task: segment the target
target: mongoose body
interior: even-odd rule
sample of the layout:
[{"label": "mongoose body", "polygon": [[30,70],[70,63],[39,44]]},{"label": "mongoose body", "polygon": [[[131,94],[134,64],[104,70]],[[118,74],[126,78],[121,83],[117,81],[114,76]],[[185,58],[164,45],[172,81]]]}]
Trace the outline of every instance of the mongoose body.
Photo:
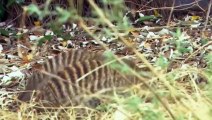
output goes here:
[{"label": "mongoose body", "polygon": [[[106,65],[104,65],[104,61],[105,57],[100,53],[84,51],[80,50],[73,50],[60,54],[53,58],[48,60],[42,65],[42,69],[34,72],[27,83],[26,90],[29,92],[24,92],[19,95],[18,99],[26,102],[31,100],[31,98],[35,98],[37,102],[41,102],[45,106],[50,106],[57,107],[62,106],[79,105],[84,95],[97,92],[97,91],[110,88],[124,86],[128,86],[132,84],[137,82],[136,78],[131,75],[125,75],[117,70],[113,69]],[[34,95],[32,91],[35,91]]]}]

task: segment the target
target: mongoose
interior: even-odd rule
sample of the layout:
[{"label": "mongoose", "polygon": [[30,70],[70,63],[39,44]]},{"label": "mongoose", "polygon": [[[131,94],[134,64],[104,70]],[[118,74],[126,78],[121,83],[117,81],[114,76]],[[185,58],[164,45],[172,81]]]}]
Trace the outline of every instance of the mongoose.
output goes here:
[{"label": "mongoose", "polygon": [[[75,105],[79,105],[81,102],[83,94],[95,93],[99,90],[116,87],[124,86],[128,86],[139,81],[133,76],[129,74],[128,75],[122,74],[119,70],[113,69],[109,65],[104,65],[104,61],[105,57],[101,54],[97,52],[92,52],[80,50],[71,50],[71,51],[60,54],[53,58],[46,61],[42,66],[42,70],[35,70],[32,75],[29,79],[27,83],[26,90],[28,92],[22,92],[17,98],[22,101],[28,102],[34,97],[36,101],[41,102],[43,106],[52,107],[66,106]],[[135,66],[131,61],[127,61],[129,66]],[[34,95],[33,91],[35,91]]]}]

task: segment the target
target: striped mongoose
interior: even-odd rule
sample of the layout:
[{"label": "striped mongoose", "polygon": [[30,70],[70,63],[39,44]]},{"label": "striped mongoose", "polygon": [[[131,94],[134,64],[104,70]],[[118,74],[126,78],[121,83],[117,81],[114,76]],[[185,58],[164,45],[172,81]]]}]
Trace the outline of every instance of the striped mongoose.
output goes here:
[{"label": "striped mongoose", "polygon": [[[35,70],[32,75],[27,82],[26,91],[19,94],[18,99],[25,102],[29,102],[32,98],[32,94],[36,101],[41,102],[45,106],[49,107],[49,106],[53,107],[73,105],[77,105],[81,104],[81,95],[85,94],[94,93],[98,91],[103,89],[124,86],[128,86],[134,83],[138,82],[136,78],[131,75],[126,75],[122,74],[117,70],[111,68],[107,65],[103,66],[105,57],[100,53],[96,52],[92,52],[80,50],[70,50],[72,51],[62,53],[53,58],[46,61],[42,66],[42,70]],[[129,66],[134,66],[134,63],[128,62]],[[35,90],[35,94],[31,91]],[[84,78],[81,76],[85,76]]]}]

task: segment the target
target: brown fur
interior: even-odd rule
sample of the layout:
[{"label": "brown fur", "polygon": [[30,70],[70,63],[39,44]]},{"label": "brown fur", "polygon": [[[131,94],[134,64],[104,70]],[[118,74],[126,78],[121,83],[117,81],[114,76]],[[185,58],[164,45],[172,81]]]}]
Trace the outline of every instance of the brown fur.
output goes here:
[{"label": "brown fur", "polygon": [[[80,50],[72,50],[61,54],[51,59],[46,61],[43,65],[42,70],[36,70],[31,77],[28,82],[26,88],[26,92],[21,93],[18,97],[19,100],[27,102],[31,101],[32,95],[32,91],[35,91],[34,97],[37,102],[41,102],[45,106],[53,106],[55,107],[71,105],[79,105],[83,99],[83,95],[94,93],[100,90],[116,87],[127,86],[131,85],[132,83],[136,83],[139,81],[131,75],[122,74],[117,70],[113,69],[108,66],[104,66],[104,56],[100,53],[84,51]],[[124,60],[131,66],[135,66],[136,65],[128,60]],[[84,76],[84,78],[80,78]]]}]

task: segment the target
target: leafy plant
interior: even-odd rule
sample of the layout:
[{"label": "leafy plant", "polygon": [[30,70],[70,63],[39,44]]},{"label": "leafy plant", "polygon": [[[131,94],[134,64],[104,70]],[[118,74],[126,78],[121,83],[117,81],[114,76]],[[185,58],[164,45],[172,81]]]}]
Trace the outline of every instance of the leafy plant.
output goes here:
[{"label": "leafy plant", "polygon": [[139,17],[136,21],[136,23],[143,23],[144,21],[148,21],[157,19],[157,17],[153,16],[143,16]]},{"label": "leafy plant", "polygon": [[205,58],[207,62],[207,68],[210,70],[212,70],[212,53],[209,53],[209,54],[205,56]]},{"label": "leafy plant", "polygon": [[129,66],[126,64],[122,64],[115,60],[117,59],[115,58],[113,53],[109,51],[108,51],[104,54],[106,58],[105,63],[113,61],[116,61],[111,63],[111,64],[108,65],[113,69],[115,69],[123,73],[129,73]]},{"label": "leafy plant", "polygon": [[45,9],[41,10],[38,6],[34,4],[30,4],[30,5],[26,7],[26,11],[30,14],[28,15],[33,15],[38,16],[39,20],[41,20],[45,17],[50,14],[50,10],[49,12],[48,7],[45,7]]},{"label": "leafy plant", "polygon": [[41,46],[45,41],[49,41],[54,37],[51,35],[47,35],[43,37],[44,38],[39,39],[38,44],[38,46]]},{"label": "leafy plant", "polygon": [[168,59],[165,57],[161,55],[160,55],[158,59],[156,61],[156,65],[161,67],[163,69],[167,67],[169,63]]},{"label": "leafy plant", "polygon": [[70,18],[71,16],[70,12],[59,7],[56,7],[56,10],[59,17],[58,20],[59,23],[63,23],[67,22]]},{"label": "leafy plant", "polygon": [[193,48],[191,47],[191,43],[187,40],[188,38],[185,33],[181,32],[180,28],[177,28],[176,32],[171,32],[171,33],[175,39],[171,41],[176,45],[175,55],[177,56],[182,55],[189,52],[189,53],[193,52]]},{"label": "leafy plant", "polygon": [[206,68],[205,73],[207,77],[209,82],[212,84],[212,53],[210,53],[206,55],[205,58],[207,65],[207,70]]}]

